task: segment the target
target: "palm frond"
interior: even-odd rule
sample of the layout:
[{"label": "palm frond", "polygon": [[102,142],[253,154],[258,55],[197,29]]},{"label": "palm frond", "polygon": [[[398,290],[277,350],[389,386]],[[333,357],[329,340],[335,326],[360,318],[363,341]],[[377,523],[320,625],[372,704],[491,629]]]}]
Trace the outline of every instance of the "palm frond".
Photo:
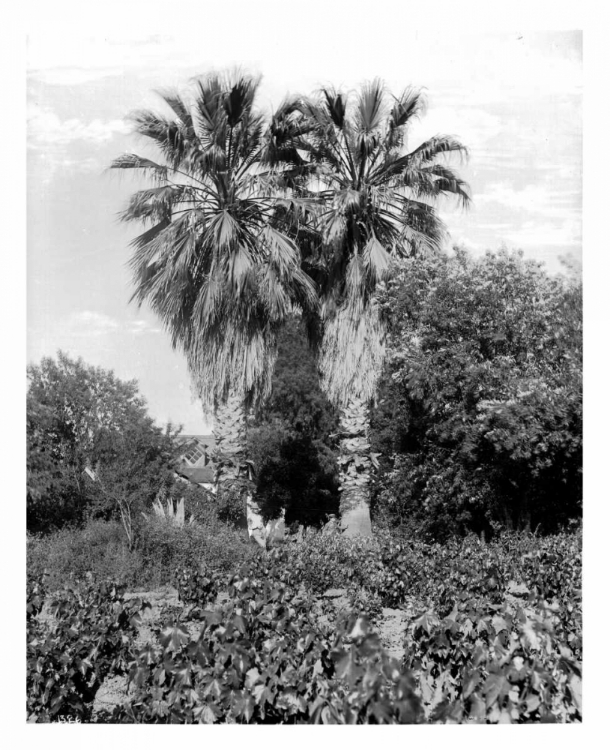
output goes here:
[{"label": "palm frond", "polygon": [[379,282],[387,278],[391,261],[390,255],[379,241],[374,233],[373,233],[364,247],[363,256],[364,266],[373,287]]},{"label": "palm frond", "polygon": [[433,177],[433,190],[429,195],[434,196],[445,195],[457,197],[462,207],[467,208],[471,202],[471,198],[468,184],[463,180],[450,168],[439,164],[429,167],[425,167],[420,170],[420,174],[429,175]]},{"label": "palm frond", "polygon": [[323,388],[332,402],[339,406],[345,405],[351,397],[359,397],[368,401],[373,397],[382,368],[385,352],[385,330],[376,305],[372,303],[357,317],[346,307],[341,308],[325,327],[320,356],[320,365]]},{"label": "palm frond", "polygon": [[324,104],[324,111],[332,123],[340,130],[344,127],[346,112],[346,98],[342,93],[337,91],[332,87],[323,87],[320,91],[321,98]]},{"label": "palm frond", "polygon": [[243,236],[242,227],[238,219],[234,217],[228,209],[224,208],[214,213],[208,222],[207,231],[207,241],[220,253],[227,251],[231,251],[239,243]]},{"label": "palm frond", "polygon": [[167,166],[159,164],[147,158],[141,157],[136,154],[124,154],[116,159],[110,164],[110,169],[141,169],[150,173],[156,181],[161,182],[167,181],[169,170]]},{"label": "palm frond", "polygon": [[385,100],[385,88],[380,79],[376,79],[371,82],[363,85],[360,92],[356,103],[355,114],[355,118],[357,129],[363,134],[368,134],[380,128],[387,116],[387,108]]},{"label": "palm frond", "polygon": [[409,162],[414,166],[426,166],[436,159],[440,154],[456,153],[464,158],[468,156],[468,150],[462,143],[452,136],[442,135],[437,135],[421,144],[408,155]]},{"label": "palm frond", "polygon": [[394,98],[394,102],[388,120],[389,129],[393,131],[404,128],[413,118],[422,115],[426,105],[425,98],[421,90],[413,87],[407,87],[399,96]]}]

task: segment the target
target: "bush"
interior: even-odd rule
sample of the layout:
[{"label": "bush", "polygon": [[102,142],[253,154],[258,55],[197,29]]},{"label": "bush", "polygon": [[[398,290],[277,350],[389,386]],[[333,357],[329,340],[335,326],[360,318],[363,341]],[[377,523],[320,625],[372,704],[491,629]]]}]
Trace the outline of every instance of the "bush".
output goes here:
[{"label": "bush", "polygon": [[550,606],[545,602],[504,602],[501,607],[470,600],[460,602],[442,621],[432,612],[425,613],[416,620],[407,641],[406,666],[417,674],[427,718],[432,721],[507,723],[582,721],[581,668],[576,652],[568,645],[559,615],[560,604]]},{"label": "bush", "polygon": [[581,596],[581,535],[565,533],[541,539],[527,533],[506,533],[488,544],[473,535],[462,540],[452,539],[442,546],[379,531],[373,538],[351,538],[335,533],[309,531],[301,542],[293,542],[254,559],[248,569],[251,575],[262,580],[268,578],[296,586],[303,584],[314,593],[321,593],[330,588],[346,588],[352,593],[361,590],[378,597],[385,606],[400,606],[410,601],[435,609],[444,617],[463,597],[500,605],[514,587],[524,587],[535,600],[558,601],[574,621],[580,618]]},{"label": "bush", "polygon": [[246,532],[225,525],[219,522],[208,525],[189,525],[179,528],[155,518],[142,526],[138,543],[138,551],[142,558],[143,576],[150,586],[157,586],[171,583],[175,568],[185,568],[189,569],[204,565],[211,571],[224,572],[235,572],[241,564],[257,554],[257,549],[249,543]]},{"label": "bush", "polygon": [[122,585],[131,586],[136,585],[142,574],[142,560],[137,551],[129,551],[124,532],[119,521],[89,521],[83,528],[65,528],[50,534],[42,536],[27,535],[27,563],[28,573],[38,575],[46,570],[48,574],[48,585],[52,588],[58,588],[69,578],[84,578],[88,571],[95,578],[101,580],[108,578],[115,580]]},{"label": "bush", "polygon": [[109,676],[124,673],[137,631],[141,611],[149,605],[139,600],[123,601],[123,590],[110,582],[63,589],[49,603],[49,619],[42,621],[38,615],[44,585],[41,580],[30,579],[28,602],[27,653],[27,717],[34,722],[48,722],[62,718],[84,721],[90,720],[95,696],[105,678]]},{"label": "bush", "polygon": [[387,365],[371,423],[371,445],[383,455],[376,501],[397,521],[407,518],[440,542],[450,536],[497,529],[530,530],[538,527],[545,533],[556,533],[564,524],[582,515],[582,281],[547,275],[540,263],[524,260],[520,254],[503,251],[474,259],[458,248],[454,257],[440,254],[401,261],[379,300],[389,324]]},{"label": "bush", "polygon": [[192,639],[181,621],[169,622],[161,633],[158,646],[147,647],[137,654],[130,667],[130,678],[135,692],[128,704],[115,709],[109,720],[127,723],[325,723],[357,724],[368,723],[415,723],[422,717],[419,697],[415,696],[413,678],[384,652],[376,635],[369,632],[366,620],[355,617],[343,622],[335,632],[316,626],[307,605],[296,596],[293,588],[239,577],[234,579],[229,591],[232,600],[219,612],[204,612],[205,620],[199,636]]},{"label": "bush", "polygon": [[[184,559],[186,567],[164,569],[165,581],[172,575],[185,608],[161,626],[158,640],[137,651],[134,640],[139,604],[125,604],[117,587],[88,585],[61,592],[48,609],[52,619],[40,617],[47,583],[29,575],[27,594],[28,640],[28,714],[44,721],[64,716],[88,720],[95,692],[105,677],[128,670],[132,687],[130,701],[101,720],[155,723],[397,723],[426,721],[436,723],[573,722],[582,720],[581,695],[582,626],[580,532],[539,539],[531,534],[505,534],[488,544],[474,537],[440,546],[381,532],[374,539],[347,538],[336,533],[308,532],[303,541],[262,553],[249,546],[235,531],[197,527],[177,528],[159,523],[149,525],[150,556],[155,548],[161,562]],[[407,629],[404,665],[386,655],[361,613],[372,613],[382,605],[412,605],[418,613]],[[328,588],[347,588],[353,614],[333,627],[316,620],[312,595]],[[229,580],[230,601],[214,613],[204,609]],[[229,576],[237,564],[240,545],[250,553],[237,576]],[[204,621],[199,635],[193,638],[186,622],[195,618]]]},{"label": "bush", "polygon": [[176,568],[172,580],[173,585],[177,589],[180,600],[186,605],[192,605],[193,609],[188,615],[191,619],[215,599],[223,582],[222,576],[207,569],[205,565],[186,568]]},{"label": "bush", "polygon": [[27,535],[27,568],[30,575],[39,576],[46,571],[48,584],[51,590],[60,588],[67,579],[84,579],[89,572],[96,580],[111,579],[131,589],[145,589],[171,583],[174,570],[205,564],[210,570],[228,573],[235,573],[241,564],[257,554],[258,550],[248,542],[247,533],[230,527],[216,520],[204,525],[187,525],[180,529],[154,517],[140,526],[135,549],[129,551],[121,524],[114,521],[90,521],[81,528],[63,529],[43,536]]}]

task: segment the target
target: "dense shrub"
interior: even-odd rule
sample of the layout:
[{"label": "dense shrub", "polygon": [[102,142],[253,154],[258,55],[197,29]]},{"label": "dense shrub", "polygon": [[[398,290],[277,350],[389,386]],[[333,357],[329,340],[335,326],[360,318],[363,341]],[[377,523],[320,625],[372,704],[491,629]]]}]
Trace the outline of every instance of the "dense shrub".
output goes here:
[{"label": "dense shrub", "polygon": [[209,570],[206,566],[193,564],[189,567],[176,568],[172,578],[172,583],[178,592],[180,601],[187,605],[192,605],[194,609],[190,611],[189,617],[194,618],[195,609],[199,610],[213,602],[217,595],[220,587],[224,583],[222,574]]},{"label": "dense shrub", "polygon": [[339,493],[337,454],[338,413],[321,389],[316,360],[309,346],[302,321],[294,318],[286,324],[279,337],[279,352],[275,367],[270,396],[253,416],[248,433],[248,451],[257,476],[257,500],[266,518],[276,518],[283,508],[287,525],[295,523],[318,526],[331,514],[338,513]]},{"label": "dense shrub", "polygon": [[203,525],[187,525],[180,528],[155,517],[141,524],[135,548],[129,551],[121,525],[114,521],[91,521],[81,528],[63,529],[43,536],[29,535],[27,545],[27,564],[30,575],[38,575],[46,571],[51,589],[59,588],[68,578],[84,578],[88,572],[97,580],[109,578],[132,589],[147,589],[171,583],[173,572],[177,567],[188,568],[204,564],[213,571],[235,572],[243,562],[258,554],[258,550],[248,542],[247,533],[216,521]]},{"label": "dense shrub", "polygon": [[44,587],[41,581],[30,579],[28,594],[27,665],[27,719],[36,722],[47,722],[64,718],[85,721],[90,720],[95,696],[106,676],[125,673],[140,619],[140,612],[149,605],[139,600],[123,601],[123,590],[112,583],[90,584],[65,588],[55,595],[49,603],[47,619],[42,620],[40,615],[41,597]]},{"label": "dense shrub", "polygon": [[[276,518],[285,510],[285,521],[287,525],[298,524],[309,526],[318,526],[331,515],[339,513],[338,488],[335,465],[330,470],[321,456],[323,449],[315,444],[311,437],[301,434],[287,433],[280,442],[275,452],[269,451],[260,469],[257,479],[257,501],[265,520]],[[264,431],[262,427],[257,431],[260,438],[265,438]]]},{"label": "dense shrub", "polygon": [[308,608],[289,586],[253,582],[247,578],[235,578],[229,590],[231,601],[219,612],[205,612],[205,622],[198,637],[192,637],[181,622],[170,622],[161,632],[159,643],[141,650],[130,666],[130,677],[135,692],[127,705],[116,708],[108,720],[141,723],[411,723],[420,720],[422,713],[412,677],[383,651],[375,634],[369,632],[365,619],[352,617],[333,633],[316,625]]},{"label": "dense shrub", "polygon": [[437,610],[443,617],[464,597],[500,605],[515,587],[522,587],[533,600],[557,601],[563,609],[571,608],[570,617],[577,622],[580,618],[582,554],[582,539],[579,533],[563,534],[542,538],[530,534],[506,533],[489,544],[473,535],[463,540],[453,539],[443,545],[402,538],[388,532],[379,532],[371,539],[346,537],[336,532],[309,532],[301,542],[293,542],[255,559],[248,569],[260,579],[270,578],[296,586],[303,584],[313,592],[320,593],[329,588],[346,587],[354,591],[362,589],[380,598],[385,606],[399,606],[407,602],[414,602]]},{"label": "dense shrub", "polygon": [[559,616],[560,606],[556,601],[552,606],[545,602],[505,601],[500,607],[476,600],[462,600],[442,621],[432,612],[425,613],[415,621],[406,643],[406,666],[416,673],[427,718],[431,721],[513,723],[582,721],[581,665],[576,652],[569,644]]},{"label": "dense shrub", "polygon": [[200,525],[212,525],[218,522],[218,508],[216,496],[210,490],[190,482],[177,482],[168,494],[175,504],[181,499],[184,499],[185,518],[189,518],[192,516],[195,522]]},{"label": "dense shrub", "polygon": [[29,575],[38,575],[46,570],[48,574],[48,582],[51,589],[59,588],[68,578],[83,578],[90,572],[97,581],[109,578],[130,587],[136,585],[142,577],[143,572],[142,559],[137,550],[129,550],[121,524],[116,521],[89,521],[83,528],[65,528],[46,535],[27,535],[27,566]]},{"label": "dense shrub", "polygon": [[121,381],[110,371],[88,365],[80,359],[74,361],[60,351],[57,359],[43,358],[40,364],[28,366],[27,421],[27,522],[29,531],[46,532],[95,517],[122,520],[127,536],[131,538],[131,523],[151,503],[159,489],[173,485],[173,465],[176,449],[173,441],[176,431],[169,425],[164,429],[157,427],[147,412],[145,400],[139,395],[137,381]]},{"label": "dense shrub", "polygon": [[[157,631],[159,639],[138,650],[133,642],[141,603],[124,604],[120,590],[111,585],[74,587],[55,596],[43,618],[46,581],[28,578],[28,715],[42,721],[68,717],[90,720],[93,697],[104,677],[128,670],[131,685],[129,701],[101,721],[161,723],[358,723],[433,722],[440,723],[569,722],[582,721],[581,694],[582,625],[580,533],[538,538],[531,534],[506,534],[489,544],[473,537],[439,546],[380,532],[374,539],[351,539],[332,532],[308,532],[302,540],[265,553],[255,553],[232,578],[227,564],[213,569],[196,557],[185,567],[171,571],[185,610],[170,613]],[[363,617],[376,599],[382,603],[409,607],[417,612],[406,629],[404,664],[388,657]],[[331,622],[315,611],[315,594],[337,586],[347,588],[354,611],[346,621]],[[228,584],[229,601],[214,612],[205,609]],[[195,547],[202,541],[187,531],[180,538]],[[193,635],[193,618],[203,621],[198,634]]]},{"label": "dense shrub", "polygon": [[143,575],[150,585],[159,585],[171,583],[173,573],[176,568],[190,568],[204,564],[209,570],[224,572],[236,571],[243,562],[258,554],[257,548],[249,543],[247,532],[240,530],[219,522],[208,525],[186,525],[180,528],[154,518],[142,527],[138,544],[138,550],[142,559]]},{"label": "dense shrub", "polygon": [[389,326],[387,367],[372,422],[372,446],[383,455],[376,501],[399,522],[407,521],[437,540],[471,531],[491,533],[499,528],[555,532],[582,512],[582,285],[579,279],[548,275],[541,265],[504,250],[475,259],[457,248],[454,258],[441,253],[401,262],[380,298]]}]

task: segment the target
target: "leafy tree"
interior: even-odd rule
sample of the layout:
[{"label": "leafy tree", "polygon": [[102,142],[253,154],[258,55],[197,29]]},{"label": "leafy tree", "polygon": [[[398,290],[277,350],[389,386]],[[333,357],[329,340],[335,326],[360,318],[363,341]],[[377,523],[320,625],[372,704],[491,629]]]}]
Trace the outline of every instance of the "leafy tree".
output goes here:
[{"label": "leafy tree", "polygon": [[139,395],[136,381],[121,381],[112,372],[85,364],[81,359],[73,360],[60,351],[56,359],[43,358],[40,364],[28,366],[27,423],[27,510],[28,528],[33,531],[43,531],[70,523],[78,523],[91,516],[122,516],[127,504],[146,506],[162,485],[173,482],[173,431],[169,426],[165,431],[155,425],[147,413],[145,400]]},{"label": "leafy tree", "polygon": [[123,155],[112,163],[114,169],[135,170],[150,180],[153,186],[134,193],[122,219],[145,224],[146,230],[133,241],[134,298],[140,303],[147,301],[171,335],[173,344],[185,352],[195,387],[207,408],[216,413],[217,472],[221,495],[230,486],[241,494],[241,487],[248,486],[249,467],[246,458],[246,402],[268,395],[276,352],[278,330],[292,310],[317,306],[313,281],[301,270],[295,225],[301,209],[294,201],[289,190],[292,171],[304,162],[289,142],[296,125],[293,118],[294,105],[286,101],[269,120],[255,109],[259,80],[239,73],[226,76],[211,74],[198,80],[188,97],[172,91],[161,95],[167,114],[145,110],[134,115],[135,132],[153,146],[162,159],[158,160],[132,154]]},{"label": "leafy tree", "polygon": [[390,311],[390,353],[384,399],[376,420],[380,444],[393,459],[386,471],[380,495],[386,504],[436,535],[470,529],[491,531],[496,525],[511,528],[535,528],[550,532],[580,514],[582,498],[581,476],[582,456],[582,290],[580,280],[548,275],[541,265],[504,250],[475,259],[459,249],[453,259],[439,257],[404,261],[387,289],[383,308]]},{"label": "leafy tree", "polygon": [[330,513],[338,513],[337,439],[338,414],[321,389],[315,356],[308,344],[302,320],[293,317],[286,325],[279,338],[278,358],[276,363],[270,396],[256,414],[248,435],[249,449],[257,474],[257,499],[265,517],[276,517],[284,508],[287,523],[319,524]]},{"label": "leafy tree", "polygon": [[369,445],[369,403],[374,395],[384,357],[385,326],[377,302],[378,285],[387,278],[392,257],[410,256],[424,248],[438,248],[445,234],[443,225],[432,204],[444,196],[455,197],[465,206],[469,203],[468,187],[441,159],[450,154],[464,155],[467,151],[459,141],[447,136],[435,136],[408,153],[406,136],[411,122],[424,112],[424,99],[421,92],[409,88],[393,98],[380,81],[374,80],[352,96],[324,87],[316,99],[302,103],[302,113],[309,127],[300,144],[318,170],[310,189],[321,203],[316,226],[321,238],[320,246],[306,245],[305,262],[320,289],[323,335],[319,352],[324,388],[333,402],[343,408],[341,426],[341,520],[348,534],[371,534],[369,507],[371,470],[374,462]]}]

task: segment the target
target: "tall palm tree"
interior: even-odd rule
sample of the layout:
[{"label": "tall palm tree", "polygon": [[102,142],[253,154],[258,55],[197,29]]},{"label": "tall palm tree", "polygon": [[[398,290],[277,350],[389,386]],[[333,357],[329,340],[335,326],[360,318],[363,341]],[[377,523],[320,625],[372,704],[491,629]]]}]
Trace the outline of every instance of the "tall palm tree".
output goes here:
[{"label": "tall palm tree", "polygon": [[217,428],[217,480],[220,490],[246,479],[245,432],[246,404],[268,394],[276,354],[278,330],[288,315],[299,309],[312,310],[318,304],[314,282],[301,269],[295,229],[302,206],[291,197],[290,180],[294,170],[308,169],[298,152],[290,146],[290,139],[302,132],[293,104],[286,102],[268,119],[254,108],[260,79],[237,73],[226,75],[213,74],[196,80],[189,96],[174,91],[160,92],[166,112],[140,111],[132,115],[135,131],[154,151],[147,155],[125,154],[112,162],[112,169],[135,170],[153,184],[134,193],[121,219],[144,224],[145,230],[132,241],[133,254],[130,261],[135,289],[132,299],[149,304],[171,336],[172,345],[185,353],[195,389],[202,400],[207,413],[215,413]]},{"label": "tall palm tree", "polygon": [[347,534],[371,534],[369,506],[370,478],[373,460],[368,441],[369,409],[384,358],[385,327],[376,299],[379,286],[387,277],[392,259],[440,246],[447,232],[433,205],[443,196],[455,197],[465,208],[470,202],[468,187],[442,159],[447,155],[466,156],[466,149],[456,138],[437,135],[408,152],[407,136],[410,123],[423,113],[425,103],[421,92],[410,88],[393,98],[378,79],[350,96],[330,88],[323,88],[316,99],[303,101],[300,109],[307,125],[299,139],[300,152],[307,151],[310,164],[317,166],[315,180],[310,180],[310,189],[322,203],[317,225],[322,240],[317,252],[309,252],[305,260],[320,289],[323,330],[320,353],[323,382],[330,399],[343,408],[340,467],[342,484],[341,516]]}]

